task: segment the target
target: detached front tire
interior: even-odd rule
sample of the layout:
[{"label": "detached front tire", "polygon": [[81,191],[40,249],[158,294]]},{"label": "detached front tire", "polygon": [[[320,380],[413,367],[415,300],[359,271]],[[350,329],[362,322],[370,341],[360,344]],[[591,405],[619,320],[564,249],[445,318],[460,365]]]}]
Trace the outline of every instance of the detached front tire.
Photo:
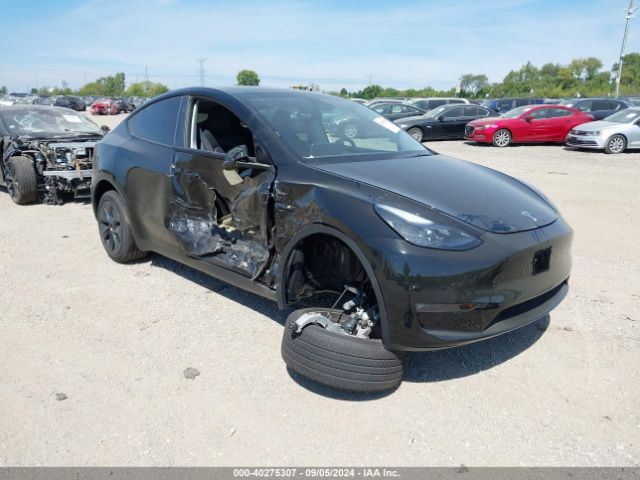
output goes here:
[{"label": "detached front tire", "polygon": [[311,312],[326,313],[329,309],[310,308],[292,312],[287,319],[283,336],[281,351],[283,360],[290,369],[311,380],[341,390],[361,392],[373,392],[389,390],[398,387],[402,381],[403,367],[401,359],[394,353],[384,348],[381,340],[362,338],[330,332],[319,326],[311,324],[307,326],[298,334],[289,327],[303,314]]},{"label": "detached front tire", "polygon": [[130,224],[125,204],[120,195],[114,191],[107,191],[100,199],[97,211],[97,218],[101,242],[106,252],[111,259],[119,263],[126,263],[140,259],[146,256],[148,252],[142,252],[137,248]]},{"label": "detached front tire", "polygon": [[31,159],[24,156],[11,157],[6,163],[7,173],[6,183],[9,194],[14,203],[21,205],[26,205],[36,202],[38,198],[37,179],[35,169]]}]

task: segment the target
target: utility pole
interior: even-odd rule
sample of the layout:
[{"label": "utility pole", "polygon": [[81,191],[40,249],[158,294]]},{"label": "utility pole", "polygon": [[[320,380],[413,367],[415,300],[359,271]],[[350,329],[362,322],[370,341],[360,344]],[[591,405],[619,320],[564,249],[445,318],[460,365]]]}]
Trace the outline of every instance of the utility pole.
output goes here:
[{"label": "utility pole", "polygon": [[204,63],[206,62],[207,58],[201,57],[203,58],[197,58],[196,61],[199,62],[199,68],[200,86],[204,86],[205,84],[205,74]]},{"label": "utility pole", "polygon": [[616,84],[616,98],[618,98],[619,94],[622,72],[623,64],[623,60],[626,43],[629,27],[630,21],[635,18],[635,13],[639,8],[634,6],[634,0],[629,0],[629,7],[623,10],[626,12],[626,21],[624,33],[620,55],[619,62],[618,74]]}]

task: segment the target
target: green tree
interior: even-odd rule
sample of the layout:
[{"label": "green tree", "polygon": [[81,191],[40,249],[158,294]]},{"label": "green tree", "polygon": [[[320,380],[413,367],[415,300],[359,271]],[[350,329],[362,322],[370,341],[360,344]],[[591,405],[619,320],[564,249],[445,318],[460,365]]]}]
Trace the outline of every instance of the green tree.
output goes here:
[{"label": "green tree", "polygon": [[[629,53],[623,57],[623,68],[620,86],[620,94],[638,94],[640,91],[640,53]],[[615,81],[617,80],[619,64],[617,63],[613,65],[612,72],[612,80]]]},{"label": "green tree", "polygon": [[603,66],[602,62],[598,59],[593,57],[581,59],[575,59],[568,65],[577,80],[588,81],[592,80],[598,72]]},{"label": "green tree", "polygon": [[160,83],[143,81],[143,82],[131,83],[125,92],[125,96],[153,97],[159,95],[168,91],[170,89],[165,85]]},{"label": "green tree", "polygon": [[113,76],[101,77],[96,80],[85,85],[77,92],[81,95],[92,95],[115,96],[123,96],[125,89],[125,73],[119,72]]},{"label": "green tree", "polygon": [[369,100],[377,97],[381,96],[382,88],[380,85],[374,85],[370,85],[366,87],[356,96],[362,98]]},{"label": "green tree", "polygon": [[238,71],[237,78],[237,84],[245,86],[258,86],[260,83],[260,79],[257,73],[251,70],[245,70]]},{"label": "green tree", "polygon": [[350,96],[349,95],[348,91],[344,87],[340,90],[339,95],[339,96],[346,97]]},{"label": "green tree", "polygon": [[489,85],[488,77],[484,74],[480,74],[476,75],[472,74],[465,74],[460,77],[460,83],[461,95],[464,96],[476,97],[482,95],[487,89]]},{"label": "green tree", "polygon": [[1,88],[0,86],[0,96],[4,96],[7,95],[8,91],[6,86],[2,86]]}]

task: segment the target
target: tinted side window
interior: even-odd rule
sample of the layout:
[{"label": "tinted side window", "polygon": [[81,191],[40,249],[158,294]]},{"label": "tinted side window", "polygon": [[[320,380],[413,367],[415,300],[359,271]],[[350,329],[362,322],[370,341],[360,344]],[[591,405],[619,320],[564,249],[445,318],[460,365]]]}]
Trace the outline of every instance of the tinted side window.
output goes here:
[{"label": "tinted side window", "polygon": [[464,104],[465,102],[463,100],[455,99],[450,99],[448,103],[453,104]]},{"label": "tinted side window", "polygon": [[453,118],[462,116],[463,108],[461,107],[454,107],[456,108],[451,108],[447,110],[443,113],[443,117],[446,118]]},{"label": "tinted side window", "polygon": [[611,108],[608,100],[594,100],[593,102],[592,111],[610,110]]},{"label": "tinted side window", "polygon": [[446,100],[429,100],[428,103],[428,108],[432,109],[446,104]]},{"label": "tinted side window", "polygon": [[620,102],[618,101],[611,100],[610,102],[611,106],[611,109],[615,111],[626,108],[626,106]]},{"label": "tinted side window", "polygon": [[472,106],[465,106],[464,109],[463,116],[467,117],[468,116],[477,116],[478,114],[478,107]]},{"label": "tinted side window", "polygon": [[181,102],[181,97],[172,97],[146,107],[134,114],[130,118],[127,123],[132,134],[143,139],[173,147],[179,110]]},{"label": "tinted side window", "polygon": [[504,113],[512,109],[512,105],[513,101],[511,100],[502,100],[498,102],[497,107],[499,111]]},{"label": "tinted side window", "polygon": [[489,110],[482,107],[478,107],[478,115],[484,116],[488,116],[490,112]]},{"label": "tinted side window", "polygon": [[558,108],[553,108],[555,109],[550,109],[549,117],[552,118],[563,117],[570,116],[574,113],[573,112],[569,110]]},{"label": "tinted side window", "polygon": [[592,111],[592,102],[590,101],[584,101],[586,102],[582,102],[574,107],[583,112],[587,112]]},{"label": "tinted side window", "polygon": [[412,113],[418,115],[420,115],[422,112],[418,109],[414,107],[408,106],[406,106],[406,112],[408,113]]},{"label": "tinted side window", "polygon": [[426,109],[425,110],[429,108],[429,105],[427,101],[425,100],[422,100],[412,103],[419,108],[424,109]]},{"label": "tinted side window", "polygon": [[518,107],[528,105],[532,103],[530,99],[516,99],[515,102],[515,107]]},{"label": "tinted side window", "polygon": [[543,119],[547,118],[550,109],[546,108],[544,108],[535,110],[529,112],[528,115],[529,116],[533,117],[535,119]]}]

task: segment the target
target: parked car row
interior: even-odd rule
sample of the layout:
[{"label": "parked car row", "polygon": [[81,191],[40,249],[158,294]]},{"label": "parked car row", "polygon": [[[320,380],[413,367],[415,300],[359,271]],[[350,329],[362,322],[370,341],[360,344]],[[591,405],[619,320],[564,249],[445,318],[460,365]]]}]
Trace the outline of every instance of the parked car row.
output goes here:
[{"label": "parked car row", "polygon": [[[381,99],[371,102],[368,106],[385,118],[394,122],[419,142],[434,140],[455,139],[466,139],[501,147],[505,147],[513,143],[550,142],[565,143],[570,147],[600,149],[608,153],[619,153],[628,148],[638,148],[640,128],[634,119],[638,108],[625,99],[593,98],[551,101],[547,99],[523,98],[509,98],[496,100],[486,100],[481,106],[462,99],[430,99],[444,104],[427,110],[416,107],[420,105],[428,108],[433,104],[425,104],[423,99]],[[350,117],[333,117],[331,124],[332,133],[346,139],[364,138],[370,133]],[[607,128],[599,129],[603,124],[597,123],[594,131],[590,126],[583,130],[574,129],[595,120],[605,120]],[[592,130],[595,134],[586,134]]]},{"label": "parked car row", "polygon": [[[29,104],[55,106],[69,108],[76,111],[84,111],[89,107],[92,114],[112,114],[133,112],[132,111],[144,103],[149,99],[142,97],[116,97],[112,98],[87,96],[83,97],[71,95],[55,96],[38,96],[25,94],[18,96],[11,96],[0,98],[0,105],[27,105]],[[102,105],[95,108],[92,106],[97,102]],[[105,103],[110,103],[109,107],[106,107]]]},{"label": "parked car row", "polygon": [[[215,89],[201,87],[170,91],[137,109],[101,140],[103,132],[87,117],[63,108],[31,105],[0,107],[0,134],[3,148],[0,180],[16,203],[25,204],[49,198],[50,187],[66,192],[86,189],[89,177],[96,231],[107,255],[116,262],[128,264],[153,251],[276,302],[281,309],[294,306],[282,333],[281,355],[288,368],[317,382],[345,390],[376,391],[396,388],[403,379],[402,352],[450,348],[488,339],[535,322],[549,314],[566,296],[570,274],[572,231],[553,204],[534,187],[494,170],[434,153],[377,112],[341,98],[305,92],[254,87]],[[432,114],[434,126],[451,107],[471,116],[490,111],[477,104],[446,104]],[[345,136],[344,119],[357,127],[356,135]],[[253,341],[251,330],[237,338]]]}]

